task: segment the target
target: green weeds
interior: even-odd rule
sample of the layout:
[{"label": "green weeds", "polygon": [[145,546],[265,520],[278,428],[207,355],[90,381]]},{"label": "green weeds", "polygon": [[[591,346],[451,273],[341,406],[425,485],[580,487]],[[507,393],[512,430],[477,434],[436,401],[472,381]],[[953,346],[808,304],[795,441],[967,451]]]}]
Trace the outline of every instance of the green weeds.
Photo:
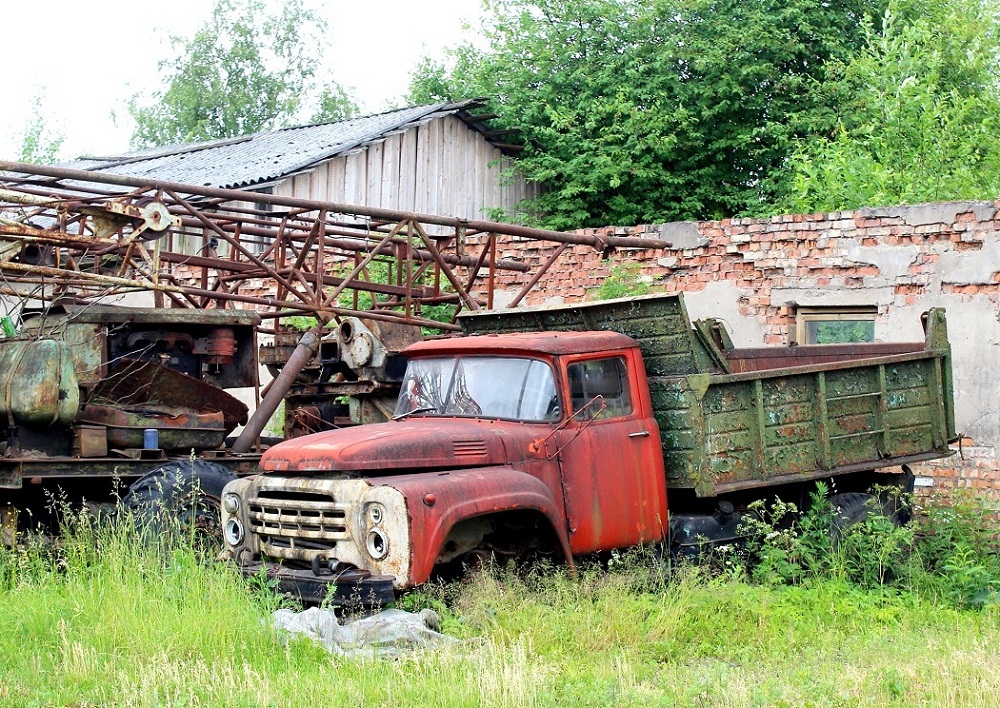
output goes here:
[{"label": "green weeds", "polygon": [[885,490],[875,495],[843,494],[828,498],[826,486],[819,484],[806,513],[779,499],[769,504],[756,502],[743,527],[750,539],[737,555],[739,567],[753,582],[767,584],[799,584],[808,580],[831,579],[848,581],[863,589],[908,591],[948,602],[958,607],[979,607],[997,600],[1000,586],[1000,555],[997,541],[1000,530],[991,519],[991,509],[982,498],[960,493],[946,502],[936,498],[917,510],[913,523],[899,524],[899,515],[910,516],[909,500],[894,498]]},{"label": "green weeds", "polygon": [[[892,542],[896,529],[880,529],[874,517],[831,538],[832,509],[767,517],[752,553],[714,574],[708,568],[682,566],[665,575],[659,554],[643,548],[617,554],[607,563],[526,572],[491,568],[464,582],[427,586],[401,599],[404,609],[435,608],[446,633],[464,640],[456,649],[416,653],[392,661],[336,658],[308,641],[284,639],[270,628],[270,615],[279,603],[265,580],[246,583],[230,565],[207,562],[189,533],[167,544],[144,543],[127,518],[98,521],[89,515],[70,516],[58,545],[24,537],[19,547],[0,550],[0,705],[143,705],[588,706],[821,706],[986,705],[1000,692],[1000,605],[975,599],[995,588],[996,559],[983,507],[961,498],[955,506],[917,509],[911,537]],[[851,560],[875,550],[875,560]]]},{"label": "green weeds", "polygon": [[626,263],[611,265],[610,261],[604,261],[604,265],[610,266],[610,273],[600,285],[588,291],[588,299],[601,300],[647,295],[651,292],[651,285],[643,280],[640,271],[639,265],[635,263]]}]

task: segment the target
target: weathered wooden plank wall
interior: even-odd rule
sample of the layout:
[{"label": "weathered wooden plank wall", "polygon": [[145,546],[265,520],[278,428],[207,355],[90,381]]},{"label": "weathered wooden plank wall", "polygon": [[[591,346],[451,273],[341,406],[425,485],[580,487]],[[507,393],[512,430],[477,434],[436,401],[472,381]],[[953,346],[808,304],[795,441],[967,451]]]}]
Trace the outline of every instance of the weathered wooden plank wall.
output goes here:
[{"label": "weathered wooden plank wall", "polygon": [[364,205],[482,220],[494,209],[512,210],[522,200],[536,195],[538,189],[520,179],[504,180],[500,174],[510,167],[510,160],[481,136],[455,117],[447,116],[390,136],[355,153],[339,157],[276,185],[275,194]]}]

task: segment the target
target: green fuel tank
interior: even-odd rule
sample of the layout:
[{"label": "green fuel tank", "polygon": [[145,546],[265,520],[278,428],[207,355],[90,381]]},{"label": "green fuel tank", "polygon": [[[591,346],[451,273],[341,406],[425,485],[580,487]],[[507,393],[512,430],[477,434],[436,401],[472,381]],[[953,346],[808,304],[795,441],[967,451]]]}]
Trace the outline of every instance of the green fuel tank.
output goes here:
[{"label": "green fuel tank", "polygon": [[3,422],[43,429],[58,423],[67,425],[75,418],[80,406],[80,392],[68,344],[50,339],[12,340],[0,341],[0,411],[7,420]]}]

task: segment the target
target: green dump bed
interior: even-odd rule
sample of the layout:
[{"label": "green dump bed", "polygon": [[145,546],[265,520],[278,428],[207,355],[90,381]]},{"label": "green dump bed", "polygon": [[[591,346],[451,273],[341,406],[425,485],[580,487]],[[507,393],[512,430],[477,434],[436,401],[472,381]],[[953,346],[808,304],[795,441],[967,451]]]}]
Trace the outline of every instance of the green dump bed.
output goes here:
[{"label": "green dump bed", "polygon": [[703,496],[933,459],[951,454],[948,444],[955,436],[950,354],[944,311],[936,308],[924,316],[925,342],[889,343],[734,349],[721,323],[713,320],[690,323],[681,294],[620,299],[573,305],[462,313],[459,320],[467,334],[557,330],[615,330],[637,340],[645,361],[654,411],[660,428],[669,488],[688,488]]}]

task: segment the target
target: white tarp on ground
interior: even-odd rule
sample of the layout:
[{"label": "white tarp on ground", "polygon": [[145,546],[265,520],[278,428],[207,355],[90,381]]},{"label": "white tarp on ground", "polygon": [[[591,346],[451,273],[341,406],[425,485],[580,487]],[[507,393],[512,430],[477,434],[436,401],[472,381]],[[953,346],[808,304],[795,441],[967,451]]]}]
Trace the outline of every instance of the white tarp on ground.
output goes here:
[{"label": "white tarp on ground", "polygon": [[385,610],[372,616],[340,622],[332,610],[312,607],[300,612],[284,609],[278,610],[273,614],[274,627],[295,635],[304,635],[317,641],[333,653],[344,656],[396,656],[407,650],[448,646],[458,643],[456,639],[435,631],[439,624],[438,614],[426,608],[417,614],[394,609]]}]

